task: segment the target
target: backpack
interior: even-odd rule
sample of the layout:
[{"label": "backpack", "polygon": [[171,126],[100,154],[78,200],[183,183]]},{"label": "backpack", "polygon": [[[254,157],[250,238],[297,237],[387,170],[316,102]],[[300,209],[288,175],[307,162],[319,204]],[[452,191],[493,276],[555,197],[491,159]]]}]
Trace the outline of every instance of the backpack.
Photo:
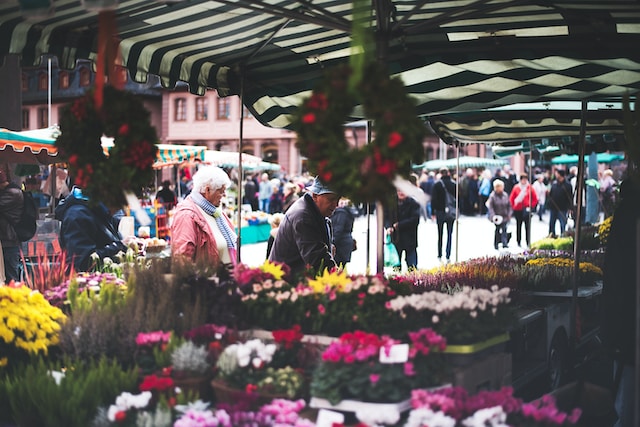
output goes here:
[{"label": "backpack", "polygon": [[457,206],[455,198],[451,194],[447,189],[445,185],[443,184],[444,191],[445,195],[445,220],[455,220],[457,215]]},{"label": "backpack", "polygon": [[23,242],[30,240],[35,235],[37,226],[36,220],[37,221],[39,214],[39,210],[31,192],[22,190],[23,196],[23,212],[19,221],[15,224],[13,226],[19,240]]}]

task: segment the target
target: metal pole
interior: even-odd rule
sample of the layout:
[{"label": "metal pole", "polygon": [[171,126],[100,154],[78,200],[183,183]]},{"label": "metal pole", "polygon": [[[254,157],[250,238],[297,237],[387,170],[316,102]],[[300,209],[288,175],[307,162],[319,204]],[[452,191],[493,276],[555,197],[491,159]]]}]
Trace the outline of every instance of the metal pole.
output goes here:
[{"label": "metal pole", "polygon": [[[576,343],[576,323],[577,301],[577,294],[579,283],[580,243],[580,219],[582,215],[582,197],[579,197],[576,206],[574,244],[573,286],[572,293],[570,317],[570,349],[571,361],[573,359]],[[584,173],[584,161],[586,137],[586,123],[587,101],[583,101],[582,106],[580,132],[578,144],[578,173],[576,187],[576,194],[581,195],[584,187],[583,177]]]},{"label": "metal pole", "polygon": [[52,66],[52,60],[50,56],[48,59],[48,114],[47,127],[51,127],[51,121],[52,99],[52,91],[51,84],[52,78],[51,74]]},{"label": "metal pole", "polygon": [[[370,207],[370,203],[366,201],[367,228],[366,247],[366,271],[368,275],[371,270],[370,261],[370,240],[371,236],[370,223],[370,216],[371,212]],[[372,136],[371,130],[370,121],[366,121],[366,140],[367,144],[370,144]]]},{"label": "metal pole", "polygon": [[243,135],[244,113],[243,109],[244,107],[244,78],[241,76],[240,83],[240,120],[238,158],[238,175],[237,198],[236,202],[237,214],[237,243],[236,260],[238,264],[241,262],[241,237],[242,215],[242,195],[243,171],[242,159],[243,147]]},{"label": "metal pole", "polygon": [[526,227],[526,234],[527,232],[526,241],[531,243],[531,221],[534,215],[532,203],[532,196],[533,186],[532,188],[533,181],[531,164],[532,162],[532,144],[533,143],[529,142],[529,158],[528,162],[525,162],[525,166],[528,166],[529,196],[529,216],[527,219],[529,223],[529,227]]},{"label": "metal pole", "polygon": [[[456,146],[456,154],[457,158],[456,171],[456,207],[455,230],[455,262],[458,263],[459,233],[459,222],[458,220],[460,207],[459,198],[459,184],[460,154],[460,148],[459,143]],[[446,188],[445,186],[445,191],[447,191]]]},{"label": "metal pole", "polygon": [[636,403],[634,406],[634,417],[635,421],[632,425],[636,426],[640,425],[640,405],[637,404],[640,398],[640,220],[636,220],[636,301],[635,305],[636,309],[636,316],[635,323],[636,321],[635,362],[634,368],[635,376],[635,397]]},{"label": "metal pole", "polygon": [[377,225],[376,229],[377,241],[377,258],[376,273],[383,273],[384,263],[383,243],[385,239],[384,232],[384,211],[383,206],[381,201],[377,200],[375,203],[376,207],[376,213]]}]

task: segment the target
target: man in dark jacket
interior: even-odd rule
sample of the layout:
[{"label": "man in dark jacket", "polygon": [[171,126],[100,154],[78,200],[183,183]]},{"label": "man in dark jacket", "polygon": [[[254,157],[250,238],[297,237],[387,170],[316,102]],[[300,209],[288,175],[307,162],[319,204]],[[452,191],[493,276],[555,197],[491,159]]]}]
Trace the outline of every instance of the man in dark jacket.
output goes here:
[{"label": "man in dark jacket", "polygon": [[304,272],[306,268],[311,267],[317,272],[325,268],[332,269],[337,266],[333,256],[330,218],[337,206],[340,195],[335,193],[316,178],[306,194],[298,200],[290,207],[281,223],[269,257],[269,261],[282,262],[289,266],[294,276]]},{"label": "man in dark jacket", "polygon": [[351,205],[349,199],[340,199],[338,207],[333,213],[331,218],[333,229],[333,238],[335,249],[335,260],[338,265],[343,265],[351,261],[351,255],[357,246],[352,234],[354,222],[357,215],[355,208]]},{"label": "man in dark jacket", "polygon": [[73,264],[76,271],[88,271],[92,264],[91,255],[95,253],[102,260],[107,257],[113,257],[120,252],[126,252],[126,246],[122,243],[120,234],[118,230],[118,221],[114,218],[106,207],[101,203],[95,206],[89,206],[88,198],[82,195],[82,191],[78,187],[74,187],[72,191],[55,209],[55,218],[61,221],[60,240],[61,246],[73,260]]},{"label": "man in dark jacket", "polygon": [[572,205],[572,189],[571,185],[566,179],[566,172],[560,169],[556,171],[556,180],[552,185],[549,193],[547,197],[547,205],[550,211],[549,228],[549,235],[555,235],[555,224],[557,220],[560,224],[560,234],[562,235],[565,231],[568,216],[568,212]]},{"label": "man in dark jacket", "polygon": [[420,219],[421,208],[419,203],[414,199],[398,189],[397,194],[397,213],[395,221],[391,222],[387,228],[387,232],[392,235],[392,239],[401,260],[403,252],[405,252],[405,260],[408,270],[413,270],[417,268],[417,244],[418,246],[417,232]]},{"label": "man in dark jacket", "polygon": [[438,255],[438,260],[442,259],[442,250],[444,226],[446,223],[447,227],[446,260],[450,262],[452,246],[452,240],[453,224],[455,219],[448,216],[445,211],[446,207],[446,203],[445,190],[455,199],[456,189],[456,183],[451,179],[449,171],[446,167],[440,170],[441,178],[433,187],[431,203],[438,229],[438,241],[437,245]]},{"label": "man in dark jacket", "polygon": [[23,195],[21,190],[17,184],[10,182],[5,171],[0,169],[0,240],[2,245],[4,265],[5,265],[4,274],[7,283],[12,280],[21,281],[20,243],[13,225],[18,223],[23,212]]}]

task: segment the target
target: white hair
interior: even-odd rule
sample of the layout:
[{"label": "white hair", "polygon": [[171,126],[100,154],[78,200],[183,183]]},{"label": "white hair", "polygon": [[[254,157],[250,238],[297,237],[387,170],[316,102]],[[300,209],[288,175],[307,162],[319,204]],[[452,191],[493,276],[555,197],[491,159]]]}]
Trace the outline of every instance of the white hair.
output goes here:
[{"label": "white hair", "polygon": [[193,191],[202,194],[207,186],[210,186],[214,191],[224,186],[229,187],[231,183],[230,178],[224,170],[215,166],[203,166],[205,167],[200,167],[193,177]]}]

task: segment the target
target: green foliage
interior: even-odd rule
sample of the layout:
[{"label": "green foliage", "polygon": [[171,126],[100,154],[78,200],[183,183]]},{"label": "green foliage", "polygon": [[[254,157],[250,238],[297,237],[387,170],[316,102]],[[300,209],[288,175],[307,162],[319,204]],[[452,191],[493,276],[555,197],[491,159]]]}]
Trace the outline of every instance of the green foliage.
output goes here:
[{"label": "green foliage", "polygon": [[208,355],[208,351],[204,346],[200,346],[190,341],[186,341],[172,351],[171,356],[172,365],[174,370],[188,376],[193,375],[202,375],[210,368],[210,364],[207,359]]},{"label": "green foliage", "polygon": [[[14,422],[21,426],[34,425],[45,427],[86,427],[94,417],[98,407],[111,404],[122,391],[135,391],[137,376],[135,370],[123,370],[117,362],[102,358],[97,361],[73,361],[67,358],[60,362],[48,362],[43,359],[31,364],[26,365],[3,379],[0,389],[4,388]],[[57,385],[51,371],[65,372]]]}]

